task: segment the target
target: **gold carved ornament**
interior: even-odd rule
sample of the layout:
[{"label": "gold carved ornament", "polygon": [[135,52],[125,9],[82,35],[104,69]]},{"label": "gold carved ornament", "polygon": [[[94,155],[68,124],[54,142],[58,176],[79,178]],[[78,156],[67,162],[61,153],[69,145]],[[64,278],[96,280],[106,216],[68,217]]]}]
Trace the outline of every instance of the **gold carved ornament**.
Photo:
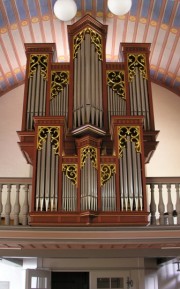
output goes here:
[{"label": "gold carved ornament", "polygon": [[46,142],[48,134],[50,134],[51,138],[51,143],[54,147],[53,146],[54,153],[59,155],[59,151],[60,145],[59,146],[60,140],[60,127],[54,126],[38,126],[38,131],[37,148],[38,150],[42,150],[43,146],[44,143]]},{"label": "gold carved ornament", "polygon": [[89,153],[90,156],[90,159],[93,165],[93,167],[97,169],[97,149],[91,146],[87,146],[83,148],[82,147],[80,152],[81,160],[81,168],[84,167],[86,159]]},{"label": "gold carved ornament", "polygon": [[51,74],[51,99],[57,97],[59,92],[63,91],[64,87],[69,84],[69,71],[52,71]]},{"label": "gold carved ornament", "polygon": [[47,54],[31,54],[30,56],[29,73],[28,77],[33,77],[34,73],[38,70],[37,69],[39,65],[41,68],[41,76],[45,79],[47,79],[48,65],[47,66],[48,62],[49,55]]},{"label": "gold carved ornament", "polygon": [[112,88],[113,91],[117,93],[121,98],[126,99],[125,90],[125,76],[124,71],[120,70],[122,71],[107,71],[107,85]]},{"label": "gold carved ornament", "polygon": [[76,185],[77,187],[77,164],[63,164],[62,166],[62,170],[65,174],[68,179],[74,184],[72,185]]},{"label": "gold carved ornament", "polygon": [[100,168],[101,174],[101,186],[103,186],[116,172],[116,165],[114,164],[101,164]]},{"label": "gold carved ornament", "polygon": [[128,142],[127,137],[130,136],[130,141],[134,143],[135,145],[136,152],[141,153],[140,133],[140,127],[138,126],[132,126],[128,127],[122,126],[123,127],[118,127],[118,141],[119,157],[122,157],[123,155],[123,148],[127,147],[126,146],[127,140]]},{"label": "gold carved ornament", "polygon": [[91,41],[95,46],[95,48],[99,58],[99,60],[101,60],[103,59],[102,52],[102,37],[96,32],[92,29],[90,28],[86,28],[80,32],[76,35],[74,36],[73,41],[74,49],[73,54],[73,58],[76,58],[77,56],[78,51],[81,45],[82,41],[84,41],[85,37],[85,34],[90,34],[90,37]]},{"label": "gold carved ornament", "polygon": [[130,83],[133,79],[136,73],[135,68],[137,67],[139,70],[141,74],[144,79],[148,79],[147,72],[146,63],[146,59],[144,54],[128,54],[128,78]]}]

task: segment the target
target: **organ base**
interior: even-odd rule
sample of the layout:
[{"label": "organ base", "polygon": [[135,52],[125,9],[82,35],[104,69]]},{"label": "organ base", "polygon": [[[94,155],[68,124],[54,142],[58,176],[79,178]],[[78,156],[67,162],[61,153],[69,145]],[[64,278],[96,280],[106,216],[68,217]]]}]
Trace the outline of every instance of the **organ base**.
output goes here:
[{"label": "organ base", "polygon": [[133,212],[103,212],[86,211],[78,213],[78,212],[61,213],[53,212],[55,213],[49,212],[51,213],[45,212],[30,212],[30,225],[35,226],[52,226],[56,227],[57,226],[61,227],[68,226],[81,226],[88,225],[94,227],[101,226],[146,226],[148,223],[148,212],[143,211]]}]

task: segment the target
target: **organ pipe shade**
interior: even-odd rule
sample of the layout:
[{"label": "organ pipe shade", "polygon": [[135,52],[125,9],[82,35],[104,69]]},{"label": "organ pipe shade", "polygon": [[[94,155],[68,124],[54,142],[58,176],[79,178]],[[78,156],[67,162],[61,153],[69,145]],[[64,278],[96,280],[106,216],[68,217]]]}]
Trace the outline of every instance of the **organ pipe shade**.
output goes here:
[{"label": "organ pipe shade", "polygon": [[40,150],[42,149],[43,145],[43,143],[45,143],[47,139],[48,135],[50,135],[50,139],[52,144],[54,145],[53,149],[55,154],[59,154],[60,144],[60,127],[56,126],[38,126],[38,132],[37,145],[37,149]]},{"label": "organ pipe shade", "polygon": [[[127,126],[117,127],[118,133],[118,143],[119,157],[122,157],[123,153],[123,148],[125,148],[129,140],[135,144],[135,148],[137,152],[141,152],[140,132],[140,127],[138,126],[131,126],[129,127]],[[127,137],[129,136],[130,138]]]},{"label": "organ pipe shade", "polygon": [[87,146],[82,148],[81,148],[80,152],[81,156],[81,165],[80,163],[81,169],[85,164],[86,160],[89,155],[90,157],[90,159],[93,165],[93,167],[97,168],[97,149],[91,146]]}]

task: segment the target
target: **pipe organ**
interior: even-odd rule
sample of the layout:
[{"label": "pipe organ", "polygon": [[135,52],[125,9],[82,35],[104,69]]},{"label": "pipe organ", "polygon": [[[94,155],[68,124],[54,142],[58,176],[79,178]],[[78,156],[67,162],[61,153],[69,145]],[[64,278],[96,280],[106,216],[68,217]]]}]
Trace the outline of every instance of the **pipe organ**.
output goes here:
[{"label": "pipe organ", "polygon": [[154,120],[149,75],[149,64],[148,60],[150,44],[121,43],[121,53],[123,57],[123,61],[115,63],[106,63],[105,56],[105,50],[107,26],[102,24],[89,15],[86,15],[68,28],[68,32],[70,52],[70,63],[56,63],[56,53],[55,44],[25,44],[27,59],[27,70],[25,86],[22,130],[18,132],[20,140],[19,145],[27,161],[33,168],[32,202],[30,216],[30,222],[32,226],[42,225],[67,226],[83,226],[146,225],[148,216],[146,200],[145,181],[145,163],[149,161],[151,156],[157,145],[156,138],[157,132],[154,128]]}]

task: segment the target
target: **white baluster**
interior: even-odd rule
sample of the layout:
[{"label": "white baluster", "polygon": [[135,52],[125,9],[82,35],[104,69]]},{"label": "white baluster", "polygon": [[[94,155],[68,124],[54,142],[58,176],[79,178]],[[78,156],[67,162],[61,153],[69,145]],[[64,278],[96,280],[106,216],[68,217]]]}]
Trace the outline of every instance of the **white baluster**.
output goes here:
[{"label": "white baluster", "polygon": [[171,195],[171,184],[167,184],[166,187],[167,185],[168,198],[167,209],[168,215],[168,219],[169,225],[173,225],[173,205]]},{"label": "white baluster", "polygon": [[1,223],[1,215],[3,210],[2,197],[3,184],[0,184],[0,225]]},{"label": "white baluster", "polygon": [[10,196],[11,192],[11,187],[12,187],[9,183],[7,186],[7,197],[5,207],[5,225],[10,225],[10,221],[11,205],[11,194]]},{"label": "white baluster", "polygon": [[20,211],[19,196],[20,188],[20,184],[17,184],[16,187],[16,194],[14,208],[14,224],[15,226],[19,225],[19,215]]},{"label": "white baluster", "polygon": [[22,208],[22,222],[23,226],[29,225],[28,224],[28,217],[29,209],[28,196],[29,186],[28,184],[24,186],[24,202]]},{"label": "white baluster", "polygon": [[156,209],[156,205],[154,195],[154,186],[155,186],[154,184],[150,184],[151,196],[150,210],[151,216],[151,225],[156,225],[156,215],[155,217]]},{"label": "white baluster", "polygon": [[164,217],[165,206],[163,201],[162,192],[162,184],[158,184],[159,196],[159,202],[158,206],[159,218],[160,225],[164,225],[165,224]]},{"label": "white baluster", "polygon": [[176,200],[176,205],[177,219],[177,225],[179,225],[180,223],[180,185],[179,184],[175,184],[176,192],[176,197],[177,195]]}]

